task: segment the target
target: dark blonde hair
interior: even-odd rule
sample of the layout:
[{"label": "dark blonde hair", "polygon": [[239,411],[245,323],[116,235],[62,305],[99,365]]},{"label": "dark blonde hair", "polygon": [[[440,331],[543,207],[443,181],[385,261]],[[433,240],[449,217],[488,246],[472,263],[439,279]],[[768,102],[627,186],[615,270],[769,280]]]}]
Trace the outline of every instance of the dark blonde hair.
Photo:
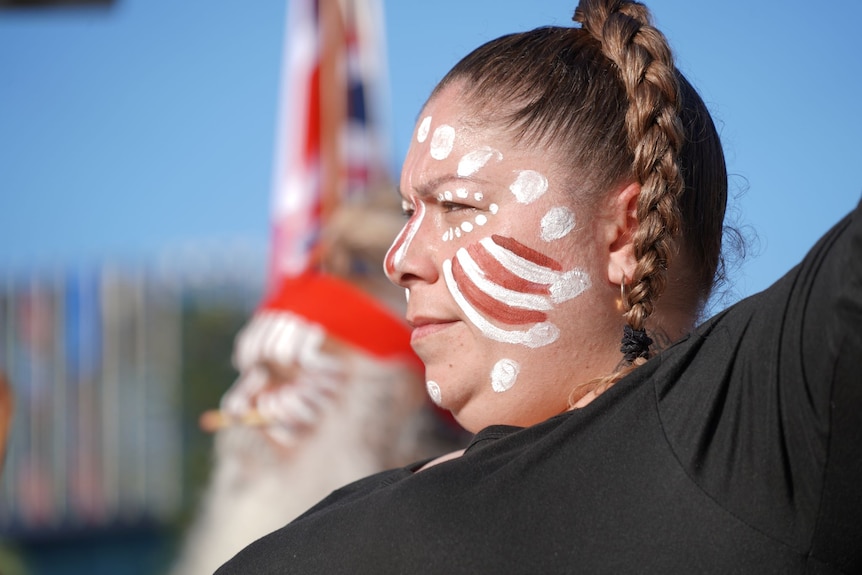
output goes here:
[{"label": "dark blonde hair", "polygon": [[[581,27],[544,27],[491,40],[462,59],[439,83],[430,98],[455,81],[464,85],[464,97],[489,121],[499,122],[517,138],[529,144],[557,147],[583,185],[579,193],[600,194],[623,183],[636,182],[642,187],[637,206],[638,227],[633,239],[637,266],[625,298],[625,320],[633,329],[642,331],[666,285],[668,268],[675,253],[684,252],[688,266],[681,278],[695,292],[700,306],[707,300],[720,267],[723,223],[727,197],[727,175],[720,139],[705,105],[693,87],[676,68],[665,36],[653,26],[648,9],[638,2],[622,0],[582,0],[573,18]],[[638,365],[646,360],[645,353],[633,362]]]}]

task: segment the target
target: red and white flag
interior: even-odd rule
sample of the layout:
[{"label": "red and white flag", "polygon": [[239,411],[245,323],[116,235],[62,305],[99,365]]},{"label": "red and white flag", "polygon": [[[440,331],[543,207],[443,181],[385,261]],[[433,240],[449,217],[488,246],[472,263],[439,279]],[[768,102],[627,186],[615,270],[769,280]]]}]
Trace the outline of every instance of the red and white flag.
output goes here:
[{"label": "red and white flag", "polygon": [[289,5],[285,39],[281,110],[279,119],[272,201],[272,240],[268,287],[273,290],[282,278],[296,276],[316,266],[316,248],[327,217],[339,202],[350,201],[388,177],[388,153],[380,128],[385,127],[380,106],[386,82],[383,16],[381,0],[292,0]]}]

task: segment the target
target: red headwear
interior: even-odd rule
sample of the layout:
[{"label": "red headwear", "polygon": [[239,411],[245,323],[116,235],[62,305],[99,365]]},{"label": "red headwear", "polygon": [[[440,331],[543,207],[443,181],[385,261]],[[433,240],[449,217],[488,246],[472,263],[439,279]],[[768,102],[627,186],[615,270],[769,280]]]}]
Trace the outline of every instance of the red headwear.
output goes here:
[{"label": "red headwear", "polygon": [[277,287],[261,304],[259,311],[284,311],[291,312],[321,326],[329,336],[378,358],[393,360],[401,359],[411,364],[420,372],[425,368],[410,346],[410,332],[408,326],[377,300],[346,281],[334,276],[318,271],[310,270],[300,275],[283,278]]}]

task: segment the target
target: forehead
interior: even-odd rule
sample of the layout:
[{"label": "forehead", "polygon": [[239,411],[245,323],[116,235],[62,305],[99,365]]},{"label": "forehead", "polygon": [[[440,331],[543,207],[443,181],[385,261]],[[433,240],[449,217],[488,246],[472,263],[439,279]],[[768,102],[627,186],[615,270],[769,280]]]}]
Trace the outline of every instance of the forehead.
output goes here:
[{"label": "forehead", "polygon": [[500,112],[489,106],[479,106],[466,101],[453,87],[448,87],[429,101],[418,118],[402,174],[402,192],[422,194],[451,179],[468,180],[482,180],[511,174],[512,170],[531,168],[551,176],[555,169],[553,156],[549,148],[522,144],[503,128],[503,120],[495,121]]},{"label": "forehead", "polygon": [[[474,138],[492,139],[495,143],[508,146],[512,145],[509,136],[503,128],[501,118],[504,110],[495,103],[481,104],[464,95],[457,85],[448,87],[437,94],[427,103],[419,117],[417,124],[417,139],[422,139],[424,130],[428,130],[426,142],[431,146],[442,143],[448,133],[454,132],[456,139],[455,143],[468,143]],[[434,141],[435,132],[438,132],[438,142]],[[440,127],[449,126],[452,130]]]}]

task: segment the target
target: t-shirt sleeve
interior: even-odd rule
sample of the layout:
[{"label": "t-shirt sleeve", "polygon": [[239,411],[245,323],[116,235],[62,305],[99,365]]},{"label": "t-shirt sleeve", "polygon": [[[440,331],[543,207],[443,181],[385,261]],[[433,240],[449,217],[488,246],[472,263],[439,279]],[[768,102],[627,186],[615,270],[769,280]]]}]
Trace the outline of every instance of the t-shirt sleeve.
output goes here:
[{"label": "t-shirt sleeve", "polygon": [[829,435],[821,496],[818,509],[816,530],[812,543],[812,556],[827,558],[846,572],[859,572],[862,568],[862,370],[859,365],[862,360],[862,202],[843,223],[847,226],[837,240],[833,259],[812,282],[814,292],[824,296],[814,299],[804,312],[803,329],[803,349],[806,380],[811,387],[825,387],[829,389]]},{"label": "t-shirt sleeve", "polygon": [[764,292],[743,300],[696,330],[688,339],[661,356],[654,374],[660,416],[669,444],[688,473],[713,499],[743,521],[795,548],[823,554],[831,564],[850,564],[862,548],[862,459],[859,455],[862,444],[862,374],[856,365],[862,355],[862,203],[820,239],[799,265]]}]

